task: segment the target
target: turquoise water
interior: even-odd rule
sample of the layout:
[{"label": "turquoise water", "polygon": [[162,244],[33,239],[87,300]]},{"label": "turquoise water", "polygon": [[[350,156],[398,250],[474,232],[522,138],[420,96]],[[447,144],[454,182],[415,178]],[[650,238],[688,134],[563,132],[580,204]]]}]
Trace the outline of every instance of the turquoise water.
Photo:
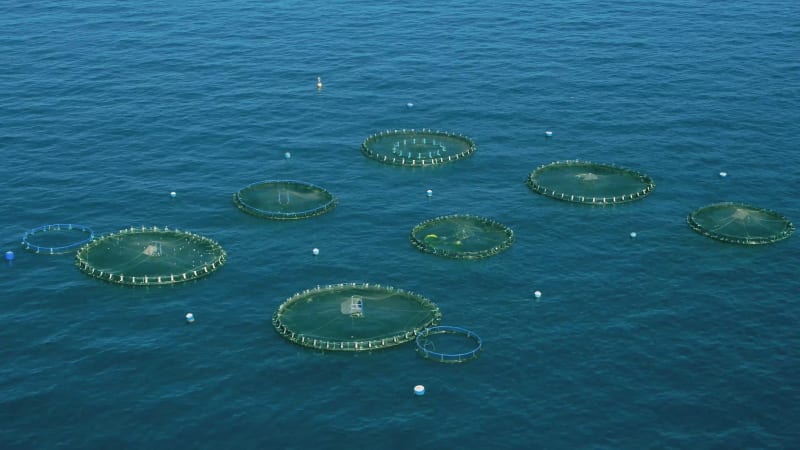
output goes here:
[{"label": "turquoise water", "polygon": [[[0,238],[17,257],[0,271],[0,448],[609,448],[797,448],[800,444],[800,393],[798,236],[770,246],[744,247],[715,242],[692,231],[684,219],[694,209],[720,201],[739,201],[774,210],[800,222],[797,140],[800,106],[800,4],[792,1],[672,2],[411,2],[389,7],[366,2],[235,1],[231,2],[7,2],[0,17],[0,171],[3,181]],[[339,281],[380,283],[417,292],[440,305],[444,324],[469,328],[484,339],[481,357],[459,366],[423,360],[410,344],[369,354],[322,353],[288,343],[269,322],[278,305],[297,291]],[[132,226],[170,226],[216,239],[229,254],[225,267],[205,279],[169,287],[122,287],[82,275],[69,255],[34,255],[18,244],[25,230],[51,223],[81,223],[102,234]],[[644,200],[605,209],[574,205],[534,194],[523,181],[539,165],[568,158],[621,165],[650,175],[657,189]],[[408,242],[414,224],[445,214],[476,214],[513,228],[514,246],[486,260],[456,261],[421,253]],[[472,158],[423,170],[386,166],[363,157],[358,148],[367,135],[394,128],[432,128],[468,135],[478,146]],[[252,182],[292,178],[325,187],[340,200],[333,212],[302,221],[274,222],[243,214],[231,201],[232,194]],[[425,396],[414,396],[416,384],[426,385]],[[188,311],[197,318],[191,326],[183,321]]]}]

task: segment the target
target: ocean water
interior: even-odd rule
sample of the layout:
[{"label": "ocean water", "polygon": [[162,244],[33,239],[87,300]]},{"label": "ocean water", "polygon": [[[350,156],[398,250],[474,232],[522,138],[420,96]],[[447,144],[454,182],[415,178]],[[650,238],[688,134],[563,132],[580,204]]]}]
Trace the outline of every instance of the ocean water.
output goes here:
[{"label": "ocean water", "polygon": [[[800,3],[788,0],[735,1],[412,1],[383,5],[373,2],[227,1],[5,1],[0,18],[0,205],[0,241],[17,256],[0,270],[0,448],[182,448],[745,449],[800,448],[799,236],[768,246],[737,246],[706,239],[686,226],[687,214],[719,200],[751,203],[800,221],[798,126],[800,115]],[[282,339],[271,325],[271,315],[286,298],[309,287],[340,282],[379,283],[418,292],[440,305],[444,324],[468,328],[483,337],[481,357],[459,366],[423,360],[410,344],[372,353],[342,354],[309,350]],[[24,231],[49,223],[77,223],[103,234],[132,226],[166,226],[190,230],[218,241],[229,253],[226,265],[206,279],[167,287],[125,287],[94,280],[76,269],[72,255],[36,255],[19,246]],[[642,201],[602,208],[563,203],[535,194],[523,182],[536,166],[568,158],[611,163],[644,172],[655,180],[656,190]],[[456,261],[421,253],[408,242],[411,228],[423,220],[455,212],[491,217],[515,230],[513,247],[486,260]],[[358,146],[371,133],[394,128],[431,128],[466,134],[479,146],[472,158],[447,166],[419,169],[386,166],[363,157]],[[336,210],[304,221],[272,222],[241,213],[230,196],[248,183],[270,179],[295,179],[323,186],[340,199]],[[414,396],[416,384],[426,385],[426,396]]]}]

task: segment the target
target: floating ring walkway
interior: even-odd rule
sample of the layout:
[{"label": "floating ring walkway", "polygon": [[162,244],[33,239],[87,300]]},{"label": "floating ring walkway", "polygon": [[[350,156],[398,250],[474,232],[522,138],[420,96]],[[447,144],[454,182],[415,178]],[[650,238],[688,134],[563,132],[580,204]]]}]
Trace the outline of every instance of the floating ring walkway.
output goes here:
[{"label": "floating ring walkway", "polygon": [[422,222],[413,228],[410,235],[410,239],[413,245],[423,252],[445,257],[457,259],[478,259],[493,256],[507,249],[512,245],[514,238],[513,231],[504,225],[491,219],[473,215],[463,214],[455,214],[435,218]]},{"label": "floating ring walkway", "polygon": [[698,209],[689,214],[687,218],[688,225],[695,231],[710,238],[724,242],[746,245],[757,245],[774,243],[788,238],[794,232],[794,226],[787,218],[776,212],[770,210],[741,203],[725,202],[706,206]]},{"label": "floating ring walkway", "polygon": [[274,180],[254,183],[243,188],[233,195],[233,202],[241,210],[249,214],[260,217],[277,220],[294,220],[307,218],[323,214],[334,208],[338,200],[324,188],[305,182],[286,180]]},{"label": "floating ring walkway", "polygon": [[423,128],[419,130],[387,130],[370,136],[361,144],[361,151],[367,157],[385,164],[412,167],[428,167],[446,164],[467,158],[473,154],[477,148],[474,142],[468,137],[458,134]]},{"label": "floating ring walkway", "polygon": [[295,344],[320,350],[343,351],[368,351],[395,346],[414,340],[421,330],[438,324],[442,320],[439,308],[429,299],[406,290],[375,284],[342,283],[334,285],[320,286],[297,293],[282,303],[273,316],[272,323],[279,334]]},{"label": "floating ring walkway", "polygon": [[189,232],[166,228],[160,229],[156,226],[124,229],[116,233],[111,233],[81,247],[76,253],[76,264],[81,271],[90,276],[105,281],[118,284],[142,286],[175,284],[197,279],[208,275],[218,269],[225,263],[226,253],[218,243],[208,238]]},{"label": "floating ring walkway", "polygon": [[603,164],[574,160],[576,161],[559,161],[537,167],[528,177],[526,183],[531,190],[542,195],[568,202],[597,205],[610,205],[630,202],[646,197],[654,190],[655,184],[650,177],[632,170],[607,164]]}]

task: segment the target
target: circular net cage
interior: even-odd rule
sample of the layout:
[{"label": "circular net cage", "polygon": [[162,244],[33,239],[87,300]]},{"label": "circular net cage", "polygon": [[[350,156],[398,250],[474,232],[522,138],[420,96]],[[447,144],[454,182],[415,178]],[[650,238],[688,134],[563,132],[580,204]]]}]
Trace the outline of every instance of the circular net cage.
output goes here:
[{"label": "circular net cage", "polygon": [[27,250],[35,253],[46,254],[62,254],[75,251],[80,247],[90,242],[94,239],[94,233],[89,227],[73,224],[50,224],[31,229],[23,235],[22,242],[22,246]]},{"label": "circular net cage", "polygon": [[425,358],[445,363],[462,363],[477,358],[482,346],[482,339],[473,332],[463,328],[451,326],[435,326],[426,329],[419,333],[416,338],[417,352]]},{"label": "circular net cage", "polygon": [[271,219],[282,220],[291,220],[302,219],[326,213],[336,206],[337,200],[332,194],[323,188],[312,184],[303,182],[278,180],[279,181],[267,181],[250,184],[237,192],[233,195],[233,201],[239,209],[255,216]]},{"label": "circular net cage", "polygon": [[577,203],[599,205],[606,205],[631,202],[645,197],[653,191],[655,184],[650,177],[632,170],[611,165],[579,161],[559,161],[538,167],[528,176],[526,183],[532,191],[560,200]]},{"label": "circular net cage", "polygon": [[299,292],[283,302],[273,316],[273,324],[278,333],[295,344],[316,349],[338,351],[366,351],[395,346],[413,340],[421,330],[438,324],[441,320],[441,314],[437,306],[427,298],[411,292],[386,286],[351,283],[325,286]]},{"label": "circular net cage", "polygon": [[361,144],[361,151],[367,157],[386,164],[415,167],[435,166],[454,162],[471,156],[476,149],[475,143],[469,138],[463,135],[428,129],[416,130],[387,130],[370,136]]},{"label": "circular net cage", "polygon": [[193,233],[165,228],[136,228],[132,227],[97,239],[79,249],[76,255],[76,265],[89,276],[113,283],[129,285],[166,285],[189,281],[206,276],[218,269],[225,263],[226,253],[218,243],[210,239]]},{"label": "circular net cage", "polygon": [[794,232],[794,226],[787,218],[773,211],[739,203],[726,202],[706,206],[696,210],[687,216],[687,222],[692,229],[705,236],[724,242],[748,245],[770,244],[787,238]]},{"label": "circular net cage", "polygon": [[412,244],[423,252],[445,257],[459,259],[477,259],[489,257],[501,252],[510,247],[513,242],[513,231],[504,225],[490,219],[472,215],[447,215],[428,220],[419,224],[412,229],[410,237]]}]

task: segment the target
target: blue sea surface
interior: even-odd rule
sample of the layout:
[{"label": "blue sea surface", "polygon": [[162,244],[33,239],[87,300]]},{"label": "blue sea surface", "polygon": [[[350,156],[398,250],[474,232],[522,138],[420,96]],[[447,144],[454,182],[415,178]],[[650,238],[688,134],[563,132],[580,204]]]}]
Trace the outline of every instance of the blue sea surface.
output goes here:
[{"label": "blue sea surface", "polygon": [[[799,236],[761,247],[721,243],[691,231],[685,217],[702,206],[727,200],[768,208],[800,223],[800,3],[794,0],[556,1],[331,2],[271,1],[7,1],[0,7],[0,243],[16,257],[0,269],[0,448],[5,449],[251,449],[429,448],[456,449],[800,449]],[[374,352],[338,353],[303,348],[282,338],[271,325],[272,314],[292,294],[327,283],[370,282],[410,290],[437,302],[445,324],[468,328],[484,340],[479,358],[463,364],[442,364],[419,357],[413,343]],[[229,255],[225,266],[205,279],[163,287],[126,287],[93,279],[76,268],[73,255],[33,254],[19,244],[26,230],[56,222],[88,225],[100,236],[131,226],[183,228],[218,241]],[[562,202],[531,192],[524,179],[541,164],[574,159],[613,164],[645,173],[657,183],[650,197],[627,204],[599,208]],[[411,228],[425,220],[446,214],[472,214],[494,219],[515,231],[511,249],[474,262],[421,253],[408,241]],[[468,135],[478,146],[471,159],[425,169],[388,166],[363,157],[359,145],[373,132],[426,127]],[[334,211],[301,221],[272,221],[244,214],[231,201],[233,193],[252,182],[277,179],[299,180],[324,187],[339,199]],[[425,385],[425,396],[413,395],[417,384]]]}]

